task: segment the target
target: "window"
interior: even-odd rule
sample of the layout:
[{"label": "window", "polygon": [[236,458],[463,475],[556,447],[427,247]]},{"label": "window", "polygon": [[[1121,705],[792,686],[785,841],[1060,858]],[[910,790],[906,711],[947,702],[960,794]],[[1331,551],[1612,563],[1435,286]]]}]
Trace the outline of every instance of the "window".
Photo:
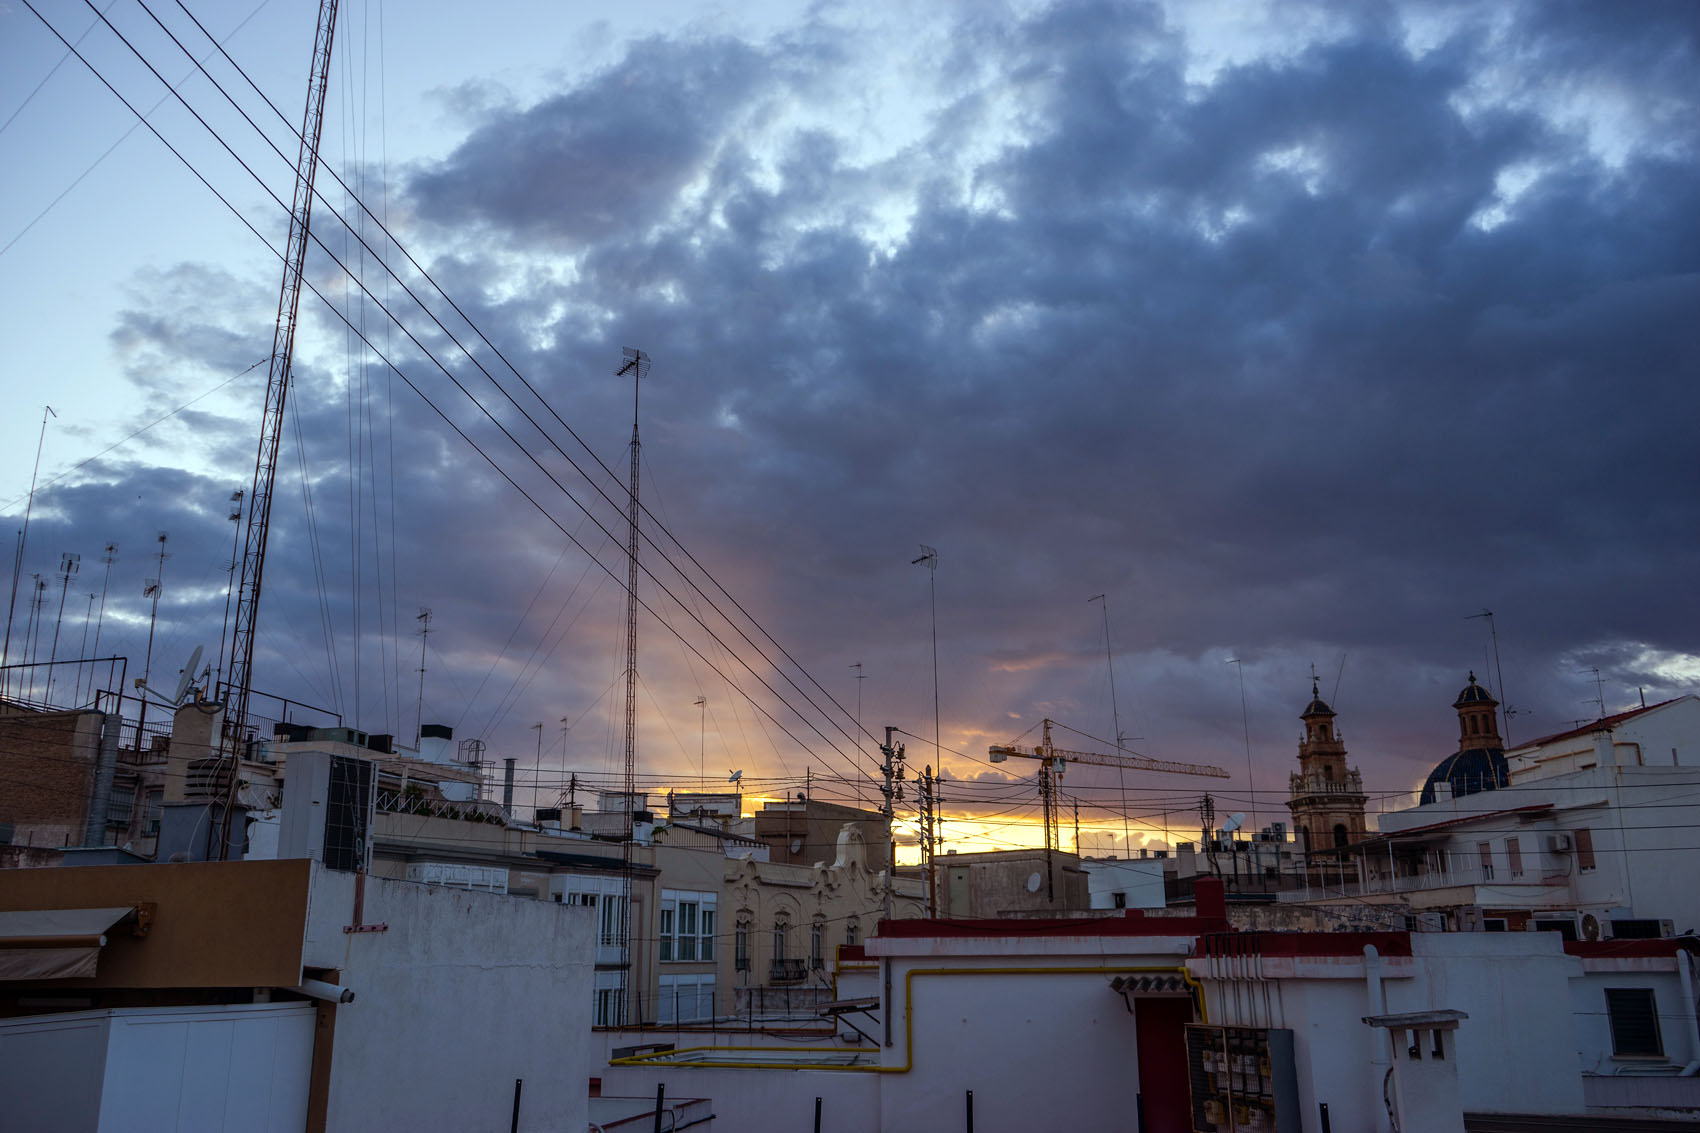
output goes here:
[{"label": "window", "polygon": [[134,784],[124,784],[114,783],[110,789],[106,817],[107,824],[116,827],[129,827],[136,798],[136,788]]},{"label": "window", "polygon": [[1127,906],[1126,892],[1117,891],[1112,894],[1113,909],[1125,909]]},{"label": "window", "polygon": [[1484,880],[1493,880],[1494,872],[1491,843],[1484,842],[1477,845],[1480,859],[1481,875]]},{"label": "window", "polygon": [[1506,849],[1510,876],[1517,879],[1523,875],[1523,869],[1520,842],[1517,837],[1509,837],[1506,841]]},{"label": "window", "polygon": [[734,967],[736,971],[750,971],[749,938],[749,923],[747,919],[740,918],[736,925],[734,941]]},{"label": "window", "polygon": [[1574,840],[1577,866],[1580,871],[1587,872],[1595,870],[1596,866],[1595,852],[1592,841],[1591,828],[1582,828],[1574,831]]},{"label": "window", "polygon": [[1348,846],[1349,842],[1349,833],[1346,826],[1342,824],[1336,824],[1333,829],[1333,843],[1335,848],[1344,848]]},{"label": "window", "polygon": [[670,890],[663,890],[659,914],[659,960],[664,961],[695,962],[712,960],[714,956],[715,894]]},{"label": "window", "polygon": [[844,943],[849,946],[856,946],[859,928],[859,923],[856,917],[851,917],[846,923],[845,938]]},{"label": "window", "polygon": [[810,944],[810,964],[811,970],[818,971],[824,969],[824,937],[825,925],[823,919],[816,918],[811,927]]},{"label": "window", "polygon": [[787,953],[788,922],[782,918],[775,922],[772,935],[772,957],[774,961],[785,960]]},{"label": "window", "polygon": [[600,1027],[622,1026],[625,1022],[624,999],[624,990],[621,985],[623,973],[616,971],[597,971],[594,976],[594,1025]]},{"label": "window", "polygon": [[626,942],[625,912],[626,897],[605,894],[600,904],[600,945],[606,947],[623,947]]},{"label": "window", "polygon": [[1607,1011],[1611,1026],[1614,1056],[1663,1056],[1654,990],[1646,988],[1609,988],[1605,990]]},{"label": "window", "polygon": [[143,836],[148,837],[158,836],[163,806],[163,788],[153,788],[147,791],[145,798],[145,804]]},{"label": "window", "polygon": [[659,978],[659,1001],[657,1005],[657,1016],[660,1023],[688,1023],[710,1020],[714,1014],[715,977],[710,973],[695,974],[662,974]]}]

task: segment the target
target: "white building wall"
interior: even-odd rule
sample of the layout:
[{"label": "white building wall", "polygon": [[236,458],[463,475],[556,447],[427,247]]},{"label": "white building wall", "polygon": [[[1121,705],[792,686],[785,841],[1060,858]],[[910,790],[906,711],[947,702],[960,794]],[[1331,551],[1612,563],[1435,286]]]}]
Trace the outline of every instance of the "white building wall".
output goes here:
[{"label": "white building wall", "polygon": [[65,1133],[125,1133],[133,1131],[300,1133],[306,1123],[316,1010],[309,1004],[282,1003],[102,1010],[0,1021],[0,1128]]},{"label": "white building wall", "polygon": [[[1104,861],[1088,859],[1080,863],[1088,878],[1090,907],[1095,910],[1109,910],[1117,908],[1165,908],[1164,860],[1158,859]],[[1117,893],[1122,894],[1124,904],[1118,906],[1115,899]]]},{"label": "white building wall", "polygon": [[[1576,1023],[1582,1072],[1609,1076],[1667,1072],[1671,1066],[1681,1067],[1692,1060],[1700,1060],[1700,1034],[1696,1030],[1693,1013],[1683,1007],[1684,988],[1675,964],[1664,958],[1610,961],[1612,968],[1632,970],[1589,971],[1571,984],[1571,1011]],[[1661,1040],[1665,1054],[1663,1059],[1615,1056],[1605,993],[1606,988],[1648,988],[1654,991]],[[1679,955],[1675,963],[1687,962]]]},{"label": "white building wall", "polygon": [[328,1117],[331,1129],[444,1128],[508,1128],[516,1079],[523,1079],[520,1130],[584,1129],[588,1120],[586,1082],[597,1066],[591,1055],[592,960],[595,949],[594,909],[378,878],[366,879],[363,922],[389,926],[385,932],[343,933],[352,911],[353,876],[315,870],[306,963],[336,969],[357,999],[337,1008]]}]

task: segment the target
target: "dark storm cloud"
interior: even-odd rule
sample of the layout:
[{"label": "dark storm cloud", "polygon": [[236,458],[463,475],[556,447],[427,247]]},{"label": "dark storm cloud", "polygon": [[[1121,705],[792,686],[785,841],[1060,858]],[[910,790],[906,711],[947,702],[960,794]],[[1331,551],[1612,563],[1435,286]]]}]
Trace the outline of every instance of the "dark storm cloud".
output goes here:
[{"label": "dark storm cloud", "polygon": [[[773,67],[777,47],[739,47],[743,73],[726,82],[726,44],[668,43],[671,91],[627,100],[619,66],[527,111],[494,117],[411,187],[422,216],[559,247],[579,264],[563,300],[591,300],[687,375],[656,412],[680,465],[726,472],[687,487],[693,524],[764,588],[793,639],[847,636],[868,650],[867,611],[913,638],[912,580],[885,566],[920,538],[950,548],[945,575],[959,689],[988,658],[1034,656],[1059,646],[1074,659],[1024,687],[1051,696],[1087,678],[1091,632],[1054,590],[1139,589],[1138,638],[1186,656],[1232,645],[1282,662],[1346,649],[1405,658],[1359,709],[1398,720],[1379,735],[1414,752],[1449,743],[1449,690],[1481,655],[1471,610],[1499,605],[1532,701],[1565,699],[1554,658],[1582,641],[1622,640],[1689,649],[1696,626],[1678,598],[1698,562],[1691,454],[1694,346],[1683,325],[1697,292],[1692,119],[1692,21],[1683,5],[1621,18],[1594,51],[1596,7],[1526,7],[1498,38],[1464,20],[1432,50],[1412,56],[1390,11],[1356,10],[1357,28],[1294,54],[1223,69],[1207,89],[1186,81],[1187,45],[1151,8],[1062,5],[1022,26],[971,24],[945,70],[995,79],[953,101],[905,164],[914,212],[906,234],[889,254],[858,229],[809,226],[839,196],[860,204],[868,172],[819,131],[782,136],[758,176],[739,125],[770,98],[807,97]],[[1563,77],[1659,92],[1677,150],[1636,148],[1615,168],[1521,95]],[[599,179],[563,191],[558,153],[608,128],[629,139],[625,203]],[[968,171],[950,167],[1000,88],[1018,93],[1022,133]],[[603,330],[568,314],[553,329],[566,355],[606,349]],[[1169,689],[1181,716],[1209,716],[1215,689]],[[1540,171],[1524,194],[1501,204],[1501,176],[1524,165]],[[1296,710],[1303,670],[1278,679]]]},{"label": "dark storm cloud", "polygon": [[[1659,655],[1695,652],[1696,610],[1685,597],[1700,565],[1692,435],[1700,247],[1691,7],[1528,5],[1492,28],[1470,8],[1428,10],[1451,28],[1422,54],[1408,50],[1397,9],[1351,5],[1327,12],[1339,26],[1327,40],[1190,79],[1186,35],[1147,6],[1057,5],[1024,22],[974,11],[903,91],[933,106],[922,136],[892,154],[863,159],[832,111],[867,59],[816,23],[763,44],[653,36],[616,64],[523,109],[492,99],[460,145],[412,173],[407,200],[438,278],[563,416],[618,470],[631,391],[611,377],[621,344],[642,344],[657,360],[643,410],[656,511],[842,702],[855,698],[849,663],[866,663],[869,724],[930,715],[927,582],[916,544],[937,545],[945,742],[983,748],[1049,712],[1103,736],[1110,730],[1101,623],[1089,595],[1110,594],[1124,725],[1152,752],[1219,763],[1240,744],[1233,654],[1245,665],[1262,789],[1284,770],[1313,659],[1330,685],[1343,653],[1342,720],[1371,782],[1397,790],[1451,747],[1453,697],[1487,645],[1475,609],[1495,608],[1521,736],[1567,725],[1593,663],[1626,690],[1682,691]],[[419,605],[437,609],[454,698],[471,699],[562,547],[564,539],[416,401],[396,394],[401,649]],[[588,705],[613,675],[611,583],[536,681],[488,738],[528,744],[525,725]],[[320,511],[348,510],[348,398],[328,359],[303,376],[302,413]],[[281,518],[277,599],[300,670],[311,670],[318,602],[298,508]],[[228,366],[245,338],[216,318],[197,328],[140,306],[120,333],[136,358],[188,353]],[[584,567],[566,559],[480,699],[501,695]],[[666,704],[689,702],[703,667],[650,625],[645,679]],[[618,535],[619,521],[471,367],[455,371]],[[468,429],[572,530],[582,519],[485,423]],[[477,419],[446,379],[401,343],[403,367],[459,421]],[[1595,149],[1573,115],[1588,108],[1622,154]],[[332,582],[346,622],[353,581],[345,547]],[[657,595],[657,608],[683,630],[690,620]]]}]

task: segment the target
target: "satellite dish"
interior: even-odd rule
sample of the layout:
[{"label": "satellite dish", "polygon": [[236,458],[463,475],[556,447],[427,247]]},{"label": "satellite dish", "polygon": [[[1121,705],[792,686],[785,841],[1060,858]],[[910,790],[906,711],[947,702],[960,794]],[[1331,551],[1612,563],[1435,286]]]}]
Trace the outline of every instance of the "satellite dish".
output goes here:
[{"label": "satellite dish", "polygon": [[1029,893],[1037,893],[1043,884],[1043,880],[1041,874],[1036,871],[1030,874],[1026,882],[1026,888]]},{"label": "satellite dish", "polygon": [[1246,818],[1245,813],[1234,813],[1225,821],[1221,828],[1222,835],[1228,835],[1238,830],[1243,824]]},{"label": "satellite dish", "polygon": [[742,769],[730,770],[728,783],[738,783],[740,780],[743,773]]},{"label": "satellite dish", "polygon": [[173,705],[181,705],[192,682],[203,653],[203,646],[196,646],[193,651],[187,663],[183,668],[171,700]]}]

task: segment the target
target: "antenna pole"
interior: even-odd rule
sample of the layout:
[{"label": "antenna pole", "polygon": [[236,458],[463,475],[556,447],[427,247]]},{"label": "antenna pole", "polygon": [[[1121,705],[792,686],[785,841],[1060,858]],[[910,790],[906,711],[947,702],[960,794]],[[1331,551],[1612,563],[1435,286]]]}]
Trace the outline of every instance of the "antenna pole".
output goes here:
[{"label": "antenna pole", "polygon": [[62,554],[60,570],[62,581],[62,590],[50,652],[49,674],[47,690],[47,699],[51,704],[58,639],[70,580],[77,574],[80,567],[80,555],[69,552]]},{"label": "antenna pole", "polygon": [[246,492],[240,488],[231,493],[229,519],[233,526],[233,541],[232,558],[229,565],[224,623],[221,633],[214,687],[215,691],[222,686],[226,641],[228,635],[231,602],[235,591],[236,571],[241,562],[240,549],[242,505]]},{"label": "antenna pole", "polygon": [[[855,673],[857,697],[856,720],[857,743],[859,752],[863,751],[862,704],[862,682],[866,679],[861,662],[855,662],[850,667]],[[860,772],[854,780],[854,788],[858,807],[862,804]]]},{"label": "antenna pole", "polygon": [[[0,666],[10,665],[9,651],[16,597],[21,575],[27,541],[27,533],[33,508],[33,499],[36,489],[40,461],[48,416],[58,416],[49,406],[45,405],[32,478],[23,526],[20,531],[14,558],[14,566],[3,645],[0,645]],[[9,669],[6,676],[6,685],[0,687],[0,696],[5,693],[10,682]]]},{"label": "antenna pole", "polygon": [[[117,543],[107,543],[103,549],[102,560],[105,566],[102,589],[95,621],[95,638],[92,652],[93,656],[99,656],[99,644],[104,615],[104,606],[109,586],[111,571],[117,557]],[[93,699],[95,673],[91,668],[90,677],[90,694]],[[120,687],[119,692],[120,699],[124,691]]]},{"label": "antenna pole", "polygon": [[421,607],[416,619],[421,623],[421,662],[419,668],[419,676],[418,705],[416,715],[416,738],[415,745],[416,751],[421,741],[424,684],[426,668],[426,653],[432,612],[430,608]]},{"label": "antenna pole", "polygon": [[[633,426],[630,444],[627,519],[627,553],[628,557],[626,619],[625,718],[623,785],[625,820],[625,837],[623,843],[623,872],[625,893],[622,903],[623,930],[622,942],[629,950],[631,933],[630,886],[634,856],[636,773],[637,595],[639,565],[639,484],[640,464],[639,405],[641,382],[649,370],[650,359],[641,349],[623,348],[622,364],[616,372],[617,377],[631,376],[633,380]],[[621,1024],[628,1009],[629,969],[629,965],[621,968]]]},{"label": "antenna pole", "polygon": [[[1466,620],[1473,620],[1477,618],[1485,618],[1489,626],[1498,693],[1504,718],[1505,734],[1503,738],[1508,749],[1511,744],[1511,736],[1509,728],[1509,721],[1513,713],[1503,686],[1503,674],[1497,642],[1497,635],[1494,614],[1491,610],[1484,608],[1479,614],[1467,616]],[[1602,718],[1604,716],[1603,691],[1600,702]]]},{"label": "antenna pole", "polygon": [[[157,617],[157,610],[163,585],[163,566],[168,556],[165,550],[169,532],[161,531],[157,537],[158,547],[158,576],[144,588],[144,597],[151,591],[152,602],[150,616],[149,632],[144,663],[143,687],[147,689],[151,675],[151,653]],[[148,699],[144,695],[140,700],[136,738],[136,751],[142,751],[144,742],[143,727]]]},{"label": "antenna pole", "polygon": [[1252,816],[1253,830],[1257,830],[1256,803],[1256,791],[1249,737],[1249,719],[1243,673],[1243,661],[1237,658],[1229,659],[1227,663],[1235,665],[1238,671],[1242,708],[1242,725],[1248,774],[1248,789],[1250,793],[1250,805]]},{"label": "antenna pole", "polygon": [[[1107,596],[1100,593],[1087,601],[1101,603],[1112,706],[1113,733],[1118,754],[1123,748],[1122,730],[1119,725],[1119,710],[1113,666],[1113,655],[1107,609]],[[1117,767],[1124,832],[1124,853],[1131,859],[1131,839],[1129,827],[1129,811],[1125,785],[1125,772],[1123,768]],[[1078,829],[1076,836],[1078,853]]]},{"label": "antenna pole", "polygon": [[912,565],[924,563],[929,568],[929,588],[931,619],[932,661],[935,716],[935,764],[943,771],[941,741],[937,635],[936,614],[936,571],[938,563],[938,552],[932,547],[921,544],[922,555],[912,561]]},{"label": "antenna pole", "polygon": [[705,758],[706,748],[706,697],[699,695],[693,702],[699,709],[699,790],[707,791]]},{"label": "antenna pole", "polygon": [[[79,649],[79,658],[85,659],[89,656],[87,647],[89,627],[92,621],[95,596],[94,592],[89,592],[88,597],[89,601],[85,614],[85,622]],[[73,696],[77,705],[81,705],[81,689],[84,665],[79,663],[76,679],[76,685]]]}]

